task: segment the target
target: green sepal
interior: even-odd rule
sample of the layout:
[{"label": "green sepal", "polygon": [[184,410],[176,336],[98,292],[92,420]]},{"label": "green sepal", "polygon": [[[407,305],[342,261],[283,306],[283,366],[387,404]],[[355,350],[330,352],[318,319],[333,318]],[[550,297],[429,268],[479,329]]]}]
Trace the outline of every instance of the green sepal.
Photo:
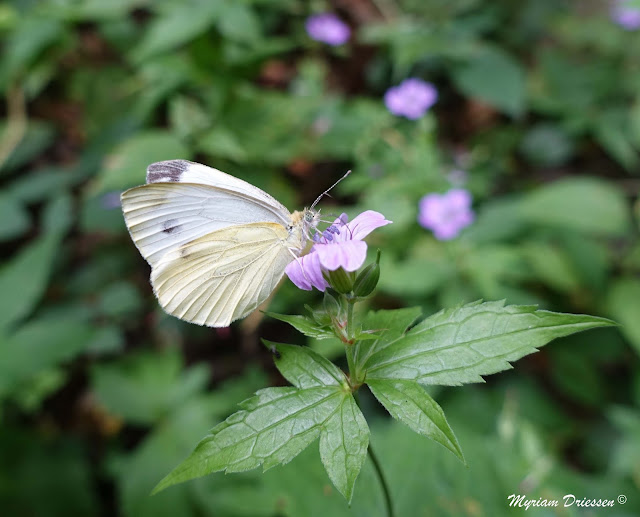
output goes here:
[{"label": "green sepal", "polygon": [[351,292],[353,288],[355,277],[355,273],[345,271],[345,270],[341,267],[333,271],[328,271],[324,272],[324,277],[332,288],[337,292],[341,294],[346,294]]},{"label": "green sepal", "polygon": [[379,262],[381,253],[379,249],[377,252],[376,261],[363,269],[357,277],[353,286],[353,291],[356,296],[361,298],[366,297],[373,293],[378,283],[380,276],[380,271]]}]

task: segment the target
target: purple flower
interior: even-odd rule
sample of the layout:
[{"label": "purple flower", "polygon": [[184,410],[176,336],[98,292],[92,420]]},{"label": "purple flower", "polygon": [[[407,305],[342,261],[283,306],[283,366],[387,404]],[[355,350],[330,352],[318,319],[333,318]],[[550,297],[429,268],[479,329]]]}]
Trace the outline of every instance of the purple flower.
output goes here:
[{"label": "purple flower", "polygon": [[616,0],[611,9],[611,17],[614,22],[627,30],[635,30],[640,28],[640,8],[631,6],[629,4],[629,0]]},{"label": "purple flower", "polygon": [[440,240],[449,240],[455,238],[463,228],[471,224],[474,219],[474,213],[471,209],[472,197],[468,191],[463,189],[452,189],[444,194],[429,194],[423,197],[419,203],[419,209],[418,222],[425,228],[433,231],[435,237]]},{"label": "purple flower", "polygon": [[436,102],[438,95],[437,90],[432,84],[416,78],[405,79],[400,85],[388,89],[384,97],[384,101],[387,108],[392,114],[414,120],[422,117],[431,106]]},{"label": "purple flower", "polygon": [[347,42],[350,36],[350,27],[333,13],[325,13],[311,16],[306,21],[306,30],[310,37],[315,40],[326,43],[333,46],[341,45]]},{"label": "purple flower", "polygon": [[346,214],[342,214],[337,220],[322,233],[316,233],[313,238],[315,243],[308,254],[290,263],[285,271],[292,282],[301,289],[310,290],[315,287],[322,292],[329,286],[323,275],[323,271],[332,271],[342,268],[346,271],[355,271],[362,266],[366,258],[367,244],[362,240],[375,229],[391,223],[380,213],[373,211],[365,211],[349,222]]}]

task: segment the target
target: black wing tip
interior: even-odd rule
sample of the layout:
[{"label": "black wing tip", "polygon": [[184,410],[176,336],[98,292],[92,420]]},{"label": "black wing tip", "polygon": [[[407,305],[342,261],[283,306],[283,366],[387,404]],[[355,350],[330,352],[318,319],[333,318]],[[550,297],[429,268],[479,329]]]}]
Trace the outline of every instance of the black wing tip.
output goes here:
[{"label": "black wing tip", "polygon": [[147,176],[146,174],[147,183],[168,182],[179,182],[182,175],[192,164],[192,162],[185,160],[177,159],[158,162],[149,165],[147,169]]}]

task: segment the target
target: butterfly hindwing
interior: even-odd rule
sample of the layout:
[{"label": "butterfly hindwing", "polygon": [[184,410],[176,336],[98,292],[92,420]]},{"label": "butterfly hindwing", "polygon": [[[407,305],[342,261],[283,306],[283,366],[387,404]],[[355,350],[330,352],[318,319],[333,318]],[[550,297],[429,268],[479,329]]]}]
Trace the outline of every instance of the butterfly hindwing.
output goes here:
[{"label": "butterfly hindwing", "polygon": [[286,266],[294,259],[286,243],[289,232],[281,223],[261,222],[227,227],[210,233],[166,253],[154,267],[151,278],[155,293],[161,305],[168,313],[190,322],[215,327],[223,327],[255,310],[270,294],[283,276]]}]

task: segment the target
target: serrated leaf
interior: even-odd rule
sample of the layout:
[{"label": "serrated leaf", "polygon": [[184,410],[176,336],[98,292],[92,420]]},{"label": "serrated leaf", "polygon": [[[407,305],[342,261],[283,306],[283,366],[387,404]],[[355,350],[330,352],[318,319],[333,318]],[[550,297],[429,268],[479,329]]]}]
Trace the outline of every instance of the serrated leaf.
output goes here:
[{"label": "serrated leaf", "polygon": [[352,498],[355,482],[366,458],[369,441],[369,427],[353,396],[347,396],[337,411],[327,422],[321,434],[319,447],[322,462],[332,482],[350,503]]},{"label": "serrated leaf", "polygon": [[317,353],[307,347],[275,343],[263,339],[263,343],[269,348],[276,350],[275,363],[277,368],[286,379],[297,388],[307,388],[324,386],[349,387],[344,373],[332,363]]},{"label": "serrated leaf", "polygon": [[278,320],[288,323],[304,335],[317,339],[326,339],[335,337],[334,333],[320,326],[313,319],[299,315],[286,315],[269,312],[265,312],[266,315]]},{"label": "serrated leaf", "polygon": [[453,452],[461,461],[465,462],[462,451],[454,434],[446,419],[443,411],[433,398],[415,381],[371,379],[366,382],[374,395],[393,417],[399,420],[418,433],[434,440]]},{"label": "serrated leaf", "polygon": [[420,316],[422,311],[419,307],[391,310],[370,311],[367,315],[363,324],[364,328],[374,330],[378,336],[376,339],[356,344],[354,352],[354,360],[357,370],[361,371],[368,360],[373,354],[382,350],[403,336],[409,326]]},{"label": "serrated leaf", "polygon": [[[368,435],[368,429],[360,427],[360,417],[355,417],[358,425],[342,424],[342,418],[348,416],[350,410],[342,406],[351,404],[352,394],[336,386],[320,386],[303,389],[290,387],[282,388],[269,388],[258,391],[255,396],[241,404],[242,409],[214,428],[209,435],[200,442],[192,454],[157,485],[153,494],[169,486],[218,471],[237,472],[249,470],[262,465],[264,470],[290,461],[322,434],[330,433],[330,438],[324,438],[328,452],[335,441],[335,436],[345,427],[351,431],[357,430],[358,434],[345,436],[344,440],[355,440],[355,449],[350,443],[345,445],[351,450],[359,450],[357,445],[363,443],[363,434]],[[348,466],[332,465],[328,473],[340,483],[337,487],[347,498],[359,470],[350,456],[345,456]],[[342,484],[341,470],[348,473],[347,484]],[[337,414],[341,415],[340,419],[333,418]]]},{"label": "serrated leaf", "polygon": [[594,316],[557,313],[539,310],[534,306],[506,306],[501,302],[474,303],[440,312],[428,318],[409,331],[405,336],[370,356],[364,366],[367,381],[374,379],[403,379],[414,380],[422,384],[457,385],[473,382],[483,382],[482,375],[488,375],[511,368],[510,362],[532,353],[553,339],[591,328],[615,325],[612,321]]}]

